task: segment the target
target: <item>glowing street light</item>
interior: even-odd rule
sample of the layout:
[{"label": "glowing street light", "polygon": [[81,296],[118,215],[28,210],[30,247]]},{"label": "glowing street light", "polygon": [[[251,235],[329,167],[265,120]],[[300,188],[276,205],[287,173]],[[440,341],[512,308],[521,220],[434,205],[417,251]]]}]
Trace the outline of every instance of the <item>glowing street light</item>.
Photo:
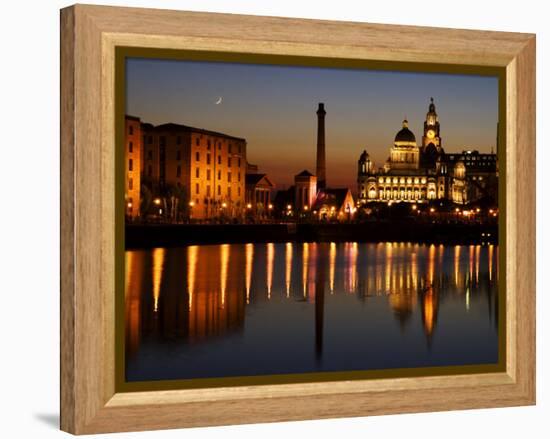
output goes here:
[{"label": "glowing street light", "polygon": [[132,202],[128,202],[127,205],[127,207],[131,209],[133,205],[132,206]]},{"label": "glowing street light", "polygon": [[431,207],[433,208],[430,208],[430,212],[433,213],[435,212],[435,208]]},{"label": "glowing street light", "polygon": [[251,203],[248,203],[246,207],[248,208],[246,209],[251,209],[252,207]]},{"label": "glowing street light", "polygon": [[310,210],[309,209],[309,206],[306,205],[302,208],[306,211]]},{"label": "glowing street light", "polygon": [[154,204],[159,205],[161,204],[161,199],[159,198],[155,198],[154,200]]},{"label": "glowing street light", "polygon": [[417,205],[415,204],[412,205],[412,209],[413,211],[417,210]]},{"label": "glowing street light", "polygon": [[221,206],[222,208],[226,208],[227,206],[226,202],[223,202]]},{"label": "glowing street light", "polygon": [[269,204],[268,207],[269,210],[272,210],[273,208],[273,204]]},{"label": "glowing street light", "polygon": [[291,210],[292,208],[292,207],[289,203],[287,206],[287,210]]}]

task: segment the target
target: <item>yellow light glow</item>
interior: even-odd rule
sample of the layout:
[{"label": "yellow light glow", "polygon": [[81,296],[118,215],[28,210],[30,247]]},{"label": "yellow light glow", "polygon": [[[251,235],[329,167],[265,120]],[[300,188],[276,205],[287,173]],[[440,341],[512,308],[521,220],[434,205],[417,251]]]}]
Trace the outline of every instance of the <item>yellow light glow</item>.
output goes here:
[{"label": "yellow light glow", "polygon": [[424,318],[425,330],[428,335],[431,335],[434,327],[435,313],[434,294],[433,289],[430,289],[426,294],[424,298],[424,302],[423,306],[424,310]]},{"label": "yellow light glow", "polygon": [[164,265],[165,254],[166,250],[163,248],[155,248],[152,253],[153,264],[152,268],[153,274],[153,307],[154,312],[158,312],[158,305],[159,301],[162,278]]},{"label": "yellow light glow", "polygon": [[469,279],[472,280],[474,273],[474,268],[475,264],[474,263],[475,251],[475,247],[474,245],[470,245],[469,248]]},{"label": "yellow light glow", "polygon": [[289,203],[287,206],[288,211],[289,209],[290,211],[292,207]]},{"label": "yellow light glow", "polygon": [[309,210],[309,206],[305,205],[304,208],[305,211],[308,211]]},{"label": "yellow light glow", "polygon": [[246,276],[246,303],[249,304],[250,302],[250,294],[252,275],[252,271],[254,251],[254,244],[250,243],[246,244],[245,248],[246,266],[245,270]]},{"label": "yellow light glow", "polygon": [[187,253],[188,257],[188,269],[187,273],[188,289],[188,305],[190,311],[193,305],[193,299],[196,271],[197,262],[198,258],[199,246],[194,245],[188,247]]},{"label": "yellow light glow", "polygon": [[349,260],[349,272],[348,270],[349,278],[349,292],[354,293],[356,289],[356,279],[357,265],[358,247],[357,242],[353,242],[350,247]]},{"label": "yellow light glow", "polygon": [[267,265],[266,269],[267,287],[268,299],[271,299],[271,294],[273,278],[273,270],[274,258],[275,248],[273,243],[267,243]]},{"label": "yellow light glow", "polygon": [[494,246],[491,244],[490,243],[488,250],[488,267],[489,281],[493,280],[492,279],[493,265],[493,256]]},{"label": "yellow light glow", "polygon": [[302,275],[303,291],[303,295],[305,299],[307,292],[308,270],[309,249],[309,245],[307,242],[303,243],[302,266]]},{"label": "yellow light glow", "polygon": [[336,244],[334,242],[330,242],[329,264],[329,275],[330,293],[332,294],[334,293],[335,273],[336,252],[337,252]]},{"label": "yellow light glow", "polygon": [[190,201],[189,204],[190,207],[192,207],[196,204],[192,201]]},{"label": "yellow light glow", "polygon": [[268,207],[268,209],[271,209],[269,210],[273,209],[273,205],[271,204],[269,204]]},{"label": "yellow light glow", "polygon": [[460,253],[461,247],[458,245],[455,246],[454,264],[455,280],[455,284],[458,285],[459,276],[460,258]]},{"label": "yellow light glow", "polygon": [[475,275],[476,283],[479,282],[480,255],[481,247],[480,245],[476,245],[475,250]]},{"label": "yellow light glow", "polygon": [[292,258],[293,252],[292,243],[286,243],[285,256],[285,275],[286,293],[286,297],[289,298],[290,296],[291,274],[292,272]]},{"label": "yellow light glow", "polygon": [[417,210],[417,205],[415,204],[412,205],[412,210],[415,211],[413,210]]},{"label": "yellow light glow", "polygon": [[220,274],[220,283],[221,305],[222,309],[225,305],[225,301],[227,282],[228,266],[230,254],[230,244],[222,244],[220,247],[220,267],[221,265]]},{"label": "yellow light glow", "polygon": [[248,208],[246,209],[251,209],[252,206],[251,203],[248,203],[246,207]]},{"label": "yellow light glow", "polygon": [[431,244],[429,248],[428,255],[428,278],[430,285],[433,285],[435,268],[435,253],[436,249],[434,244]]},{"label": "yellow light glow", "polygon": [[130,202],[128,202],[127,205],[128,208],[132,208],[132,203]]},{"label": "yellow light glow", "polygon": [[430,211],[431,213],[435,212],[435,208],[431,207],[433,208],[430,208]]},{"label": "yellow light glow", "polygon": [[224,201],[222,204],[222,208],[226,208],[227,206],[227,205]]},{"label": "yellow light glow", "polygon": [[161,204],[161,199],[159,198],[155,198],[154,200],[154,204],[159,205]]}]

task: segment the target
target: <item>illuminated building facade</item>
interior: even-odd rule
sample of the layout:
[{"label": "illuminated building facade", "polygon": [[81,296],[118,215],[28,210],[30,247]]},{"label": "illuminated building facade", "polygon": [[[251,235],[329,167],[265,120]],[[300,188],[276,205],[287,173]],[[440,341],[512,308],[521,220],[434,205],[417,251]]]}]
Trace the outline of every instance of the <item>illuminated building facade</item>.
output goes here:
[{"label": "illuminated building facade", "polygon": [[141,194],[140,190],[141,184],[142,139],[141,130],[141,123],[139,118],[128,116],[125,119],[125,156],[126,160],[125,167],[125,192],[126,216],[132,219],[140,216],[140,202]]},{"label": "illuminated building facade", "polygon": [[355,211],[355,204],[350,190],[346,188],[339,188],[335,189],[327,188],[319,192],[313,205],[313,212],[318,215],[319,219],[329,219],[350,220]]},{"label": "illuminated building facade", "polygon": [[440,133],[440,125],[433,98],[431,98],[423,129],[422,144],[417,145],[415,134],[409,129],[407,120],[403,121],[401,130],[396,134],[393,145],[390,149],[390,154],[382,169],[377,170],[365,149],[358,159],[358,200],[361,205],[370,202],[403,202],[420,203],[432,200],[446,199],[462,205],[485,198],[497,201],[498,173],[498,166],[496,153],[482,154],[477,151],[464,151],[460,153],[446,153],[443,148]]},{"label": "illuminated building facade", "polygon": [[317,177],[306,170],[305,169],[294,177],[295,183],[295,208],[299,211],[308,210],[312,207],[317,195]]},{"label": "illuminated building facade", "polygon": [[[241,216],[245,211],[246,140],[220,133],[172,123],[155,126],[145,123],[141,123],[141,162],[137,164],[136,170],[141,169],[142,182],[149,188],[155,197],[170,193],[179,195],[180,201],[186,204],[185,208],[194,219],[202,219],[221,216],[234,217]],[[139,119],[126,116],[127,124],[131,121],[139,125]],[[127,130],[126,142],[130,141]]]},{"label": "illuminated building facade", "polygon": [[245,199],[247,212],[248,211],[259,217],[266,217],[273,208],[271,197],[272,192],[275,186],[274,185],[266,174],[256,173],[246,173],[246,192]]}]

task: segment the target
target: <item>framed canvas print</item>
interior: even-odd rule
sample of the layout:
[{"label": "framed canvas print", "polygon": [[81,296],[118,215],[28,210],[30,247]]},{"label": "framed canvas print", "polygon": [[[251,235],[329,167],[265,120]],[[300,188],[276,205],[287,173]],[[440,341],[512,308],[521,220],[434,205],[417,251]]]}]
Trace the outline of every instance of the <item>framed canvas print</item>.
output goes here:
[{"label": "framed canvas print", "polygon": [[75,434],[534,404],[535,392],[535,36],[522,34],[77,5],[61,10],[61,277],[61,427]]}]

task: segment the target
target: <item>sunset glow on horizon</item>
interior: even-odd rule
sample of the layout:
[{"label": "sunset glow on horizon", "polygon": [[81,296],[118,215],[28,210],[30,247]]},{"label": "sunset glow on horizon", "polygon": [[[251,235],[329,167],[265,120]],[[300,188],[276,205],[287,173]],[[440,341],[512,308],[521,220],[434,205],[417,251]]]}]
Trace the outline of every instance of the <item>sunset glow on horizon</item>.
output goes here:
[{"label": "sunset glow on horizon", "polygon": [[434,98],[441,126],[442,147],[448,152],[477,149],[481,152],[495,151],[498,115],[498,77],[487,76],[394,72],[359,69],[345,69],[148,59],[127,59],[126,68],[126,113],[141,118],[142,122],[157,124],[172,122],[220,132],[247,139],[247,161],[259,166],[259,172],[268,174],[278,189],[291,186],[294,175],[305,169],[315,172],[317,121],[315,112],[319,102],[324,102],[326,111],[326,152],[327,181],[330,187],[356,187],[357,159],[365,148],[374,161],[376,168],[382,167],[402,122],[406,117],[419,145],[430,97]]}]

